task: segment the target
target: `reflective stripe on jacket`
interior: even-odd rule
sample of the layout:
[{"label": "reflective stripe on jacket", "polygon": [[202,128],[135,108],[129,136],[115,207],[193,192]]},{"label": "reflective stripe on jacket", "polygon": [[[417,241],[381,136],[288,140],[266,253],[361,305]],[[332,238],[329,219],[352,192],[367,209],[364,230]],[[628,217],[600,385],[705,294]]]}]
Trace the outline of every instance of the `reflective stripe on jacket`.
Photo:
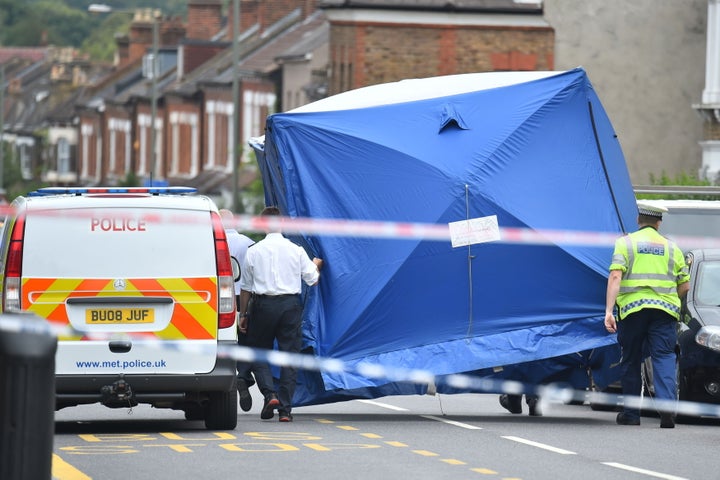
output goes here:
[{"label": "reflective stripe on jacket", "polygon": [[617,301],[620,319],[643,308],[657,308],[667,312],[679,320],[681,301],[677,294],[677,285],[689,281],[689,271],[682,252],[676,244],[662,236],[653,227],[646,227],[620,238],[616,241],[610,269],[623,271]]}]

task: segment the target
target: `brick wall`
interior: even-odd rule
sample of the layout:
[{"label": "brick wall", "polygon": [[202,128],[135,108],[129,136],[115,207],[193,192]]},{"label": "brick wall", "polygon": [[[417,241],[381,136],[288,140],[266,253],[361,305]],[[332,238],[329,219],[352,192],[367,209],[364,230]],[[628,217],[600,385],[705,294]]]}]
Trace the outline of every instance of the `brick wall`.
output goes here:
[{"label": "brick wall", "polygon": [[509,70],[554,70],[554,31],[548,27],[489,27],[364,24],[337,23],[331,25],[330,42],[331,47],[330,56],[332,71],[331,94],[365,86],[411,78],[421,78],[442,75]]}]

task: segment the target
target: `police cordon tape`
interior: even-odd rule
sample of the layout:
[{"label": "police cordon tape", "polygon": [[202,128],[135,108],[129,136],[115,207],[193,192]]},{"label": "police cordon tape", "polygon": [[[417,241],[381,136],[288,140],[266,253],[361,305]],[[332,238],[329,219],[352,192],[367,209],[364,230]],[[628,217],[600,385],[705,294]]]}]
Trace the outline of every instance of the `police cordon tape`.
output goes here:
[{"label": "police cordon tape", "polygon": [[[229,226],[246,233],[263,233],[270,230],[279,231],[287,235],[374,238],[394,240],[418,240],[450,242],[451,238],[449,224],[409,222],[379,221],[348,219],[332,219],[278,216],[259,216],[244,214],[236,214]],[[499,238],[491,243],[579,246],[608,247],[613,246],[620,233],[612,232],[505,227],[498,227]],[[708,237],[688,236],[673,236],[673,240],[687,250],[697,248],[720,248],[720,239]],[[91,222],[97,219],[97,210],[89,210],[56,211],[48,210],[31,212],[33,215],[60,216],[71,218],[88,218]],[[191,219],[170,214],[155,213],[140,217],[143,222],[168,222],[189,223]],[[118,218],[137,214],[137,210],[111,209]],[[14,209],[9,206],[0,206],[0,216],[14,214]]]},{"label": "police cordon tape", "polygon": [[[451,241],[450,230],[448,224],[417,223],[342,219],[327,219],[300,217],[267,217],[247,215],[235,215],[233,226],[236,230],[252,232],[264,232],[274,228],[286,234],[304,235],[383,238],[401,240]],[[597,246],[613,246],[620,233],[614,232],[585,231],[499,227],[500,239],[493,242],[517,244]],[[673,236],[674,241],[688,248],[720,248],[720,239],[690,236]]]},{"label": "police cordon tape", "polygon": [[[360,362],[352,365],[339,359],[318,357],[313,355],[257,349],[241,346],[219,346],[189,342],[175,343],[164,342],[153,336],[138,334],[125,334],[124,338],[137,339],[147,346],[154,346],[160,349],[179,351],[189,355],[211,354],[244,362],[265,362],[278,367],[291,366],[299,369],[335,373],[354,373],[371,380],[411,383],[430,387],[429,392],[439,384],[468,393],[538,394],[544,403],[567,403],[574,402],[614,407],[624,405],[646,411],[671,412],[690,417],[720,417],[720,405],[676,400],[665,400],[652,397],[648,398],[588,390],[577,390],[556,383],[536,385],[509,380],[503,380],[466,374],[455,374],[439,375],[427,370],[397,367],[368,362]],[[87,332],[79,332],[72,328],[56,326],[33,315],[26,315],[38,321],[28,321],[21,315],[0,315],[0,331],[38,333],[58,336],[82,334],[92,340],[102,341],[117,337],[110,334],[87,335]]]},{"label": "police cordon tape", "polygon": [[[564,402],[577,401],[608,405],[623,403],[632,407],[647,406],[647,399],[602,392],[570,389],[559,385],[531,385],[518,382],[459,374],[437,376],[430,371],[406,369],[361,362],[353,367],[337,359],[326,359],[315,356],[256,350],[238,346],[231,348],[222,347],[218,354],[242,361],[265,361],[276,366],[291,365],[304,369],[337,372],[353,372],[370,379],[407,382],[430,385],[439,380],[451,387],[485,393],[537,393],[547,402]],[[451,241],[448,224],[417,223],[339,219],[299,218],[276,216],[235,215],[232,227],[245,232],[281,231],[290,235],[304,235],[377,238],[405,240]],[[613,232],[579,231],[499,227],[499,243],[547,245],[566,245],[608,247],[613,246],[620,233]],[[671,401],[652,398],[652,407],[658,411],[671,411],[690,416],[720,416],[720,406],[709,404],[680,401]],[[169,346],[150,335],[134,334],[127,337],[135,337],[147,344],[156,344],[158,348],[179,349],[187,353],[200,353],[214,347],[193,345],[188,342]],[[720,248],[720,240],[707,237],[683,237],[672,238],[687,248]],[[95,218],[94,211],[41,211],[32,214],[89,218]],[[18,330],[39,328],[0,318],[0,329]],[[188,218],[154,215],[143,218],[149,222],[187,222]],[[73,329],[48,327],[58,336],[77,334]],[[13,214],[12,207],[0,207],[0,214]],[[114,210],[121,216],[123,210]]]}]

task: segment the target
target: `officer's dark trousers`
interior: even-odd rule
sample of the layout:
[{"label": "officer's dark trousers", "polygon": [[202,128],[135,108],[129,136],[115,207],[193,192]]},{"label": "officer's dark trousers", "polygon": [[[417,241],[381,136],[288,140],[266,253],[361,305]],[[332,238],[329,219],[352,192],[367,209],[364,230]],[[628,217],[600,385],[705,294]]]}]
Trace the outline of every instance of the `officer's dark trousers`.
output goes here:
[{"label": "officer's dark trousers", "polygon": [[[642,385],[641,374],[641,365],[646,352],[650,355],[652,359],[655,398],[670,400],[676,399],[676,357],[675,350],[677,335],[676,331],[677,321],[669,314],[659,309],[645,308],[629,315],[618,322],[618,341],[621,347],[622,356],[620,365],[623,396],[640,397]],[[624,410],[627,416],[639,418],[640,414],[639,409],[625,406]]]},{"label": "officer's dark trousers", "polygon": [[[250,363],[241,361],[236,362],[237,376],[237,380],[244,380],[247,386],[249,387],[255,384],[255,381],[252,374],[252,366]],[[238,345],[243,347],[250,346],[247,334],[238,333]]]},{"label": "officer's dark trousers", "polygon": [[[242,361],[236,362],[237,376],[237,380],[244,380],[247,386],[249,387],[256,384],[251,371],[253,366],[250,363]],[[246,333],[238,332],[238,346],[249,346],[248,337]],[[236,294],[236,303],[239,312],[240,310],[240,296]]]},{"label": "officer's dark trousers", "polygon": [[[302,316],[302,308],[299,295],[284,295],[280,296],[255,296],[249,313],[248,340],[250,346],[261,349],[272,350],[276,340],[279,351],[297,353],[301,350],[302,336],[301,330]],[[259,388],[265,397],[272,393],[276,393],[281,404],[278,410],[282,412],[291,413],[292,399],[296,387],[297,369],[293,367],[282,366],[280,370],[279,388],[275,388],[272,374],[269,364],[262,362],[253,364],[253,371]]]}]

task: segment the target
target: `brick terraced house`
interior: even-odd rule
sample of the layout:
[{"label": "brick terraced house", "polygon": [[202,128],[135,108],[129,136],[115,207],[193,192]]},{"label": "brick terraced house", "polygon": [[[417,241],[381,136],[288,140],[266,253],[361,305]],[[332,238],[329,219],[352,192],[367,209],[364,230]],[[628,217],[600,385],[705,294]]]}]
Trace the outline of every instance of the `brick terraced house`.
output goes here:
[{"label": "brick terraced house", "polygon": [[[621,0],[592,0],[582,4],[569,0],[188,0],[187,19],[156,17],[140,10],[127,35],[118,37],[116,62],[109,74],[77,61],[63,63],[43,50],[37,58],[6,58],[10,49],[0,48],[0,61],[6,65],[4,139],[11,142],[25,179],[52,184],[116,184],[133,180],[147,184],[154,158],[153,182],[198,186],[199,190],[226,200],[233,189],[234,149],[234,113],[238,113],[238,187],[243,190],[257,175],[246,140],[264,133],[266,116],[275,112],[286,111],[333,94],[365,86],[404,79],[473,72],[586,68],[618,131],[633,180],[646,183],[647,172],[699,171],[714,174],[720,169],[717,157],[717,65],[719,0],[693,0],[656,4],[649,0],[628,4]],[[155,124],[152,130],[152,18],[157,18],[159,38]],[[68,88],[49,88],[51,72],[82,73],[70,96]],[[670,70],[652,59],[662,58],[665,51],[684,67]],[[238,33],[233,32],[233,10],[236,1],[240,8]],[[662,42],[650,41],[650,33],[663,31]],[[706,53],[708,66],[704,92],[701,87]],[[239,91],[237,106],[233,90],[235,73]],[[42,105],[55,105],[42,114]],[[59,127],[48,134],[48,125]],[[651,8],[657,15],[643,15]]]}]

